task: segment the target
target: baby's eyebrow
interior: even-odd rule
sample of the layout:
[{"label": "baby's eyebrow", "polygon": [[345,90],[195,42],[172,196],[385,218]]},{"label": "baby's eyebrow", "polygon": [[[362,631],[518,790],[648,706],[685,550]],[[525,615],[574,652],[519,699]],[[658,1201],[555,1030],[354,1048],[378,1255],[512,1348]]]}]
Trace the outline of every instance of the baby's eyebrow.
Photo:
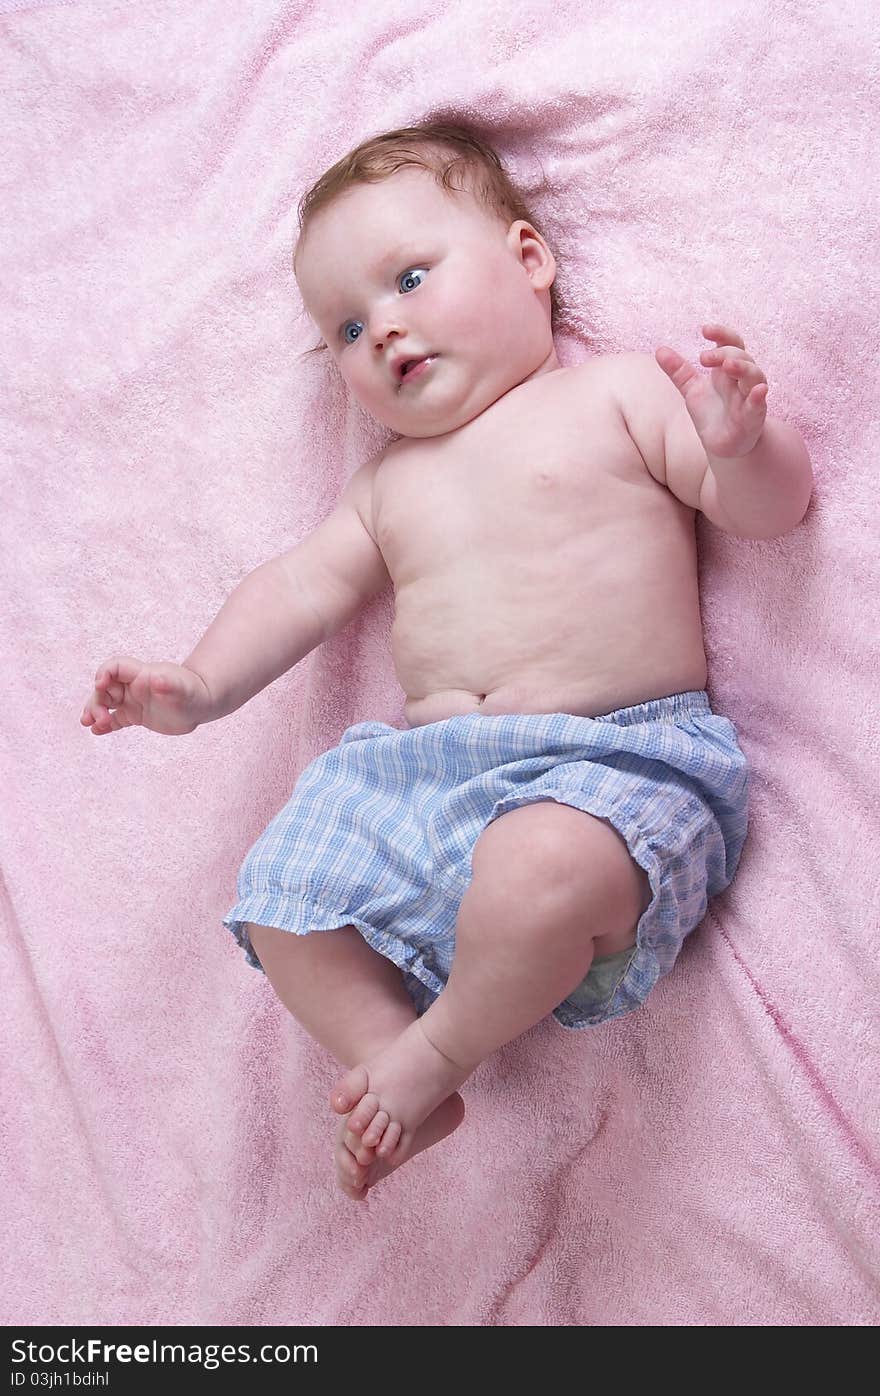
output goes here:
[{"label": "baby's eyebrow", "polygon": [[371,268],[374,273],[382,271],[388,266],[408,256],[415,255],[415,244],[409,241],[395,247],[388,253],[377,261]]}]

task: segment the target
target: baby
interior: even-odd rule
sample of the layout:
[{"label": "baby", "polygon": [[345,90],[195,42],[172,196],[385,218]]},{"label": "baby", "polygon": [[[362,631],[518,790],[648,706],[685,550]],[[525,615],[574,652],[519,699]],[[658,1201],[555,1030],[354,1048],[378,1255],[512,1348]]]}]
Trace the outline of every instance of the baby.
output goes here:
[{"label": "baby", "polygon": [[563,368],[552,337],[554,257],[494,151],[466,126],[428,123],[368,140],[325,175],[307,197],[293,266],[303,302],[348,390],[395,438],[356,471],[329,517],[290,551],[261,565],[240,583],[183,666],[115,656],[101,665],[80,721],[98,736],[136,724],[175,735],[231,713],[344,626],[390,581],[396,598],[392,650],[407,726],[361,721],[301,774],[291,798],[250,850],[238,876],[238,901],[224,922],[297,1020],[348,1069],[330,1094],[337,1115],[336,1170],[343,1192],[360,1201],[380,1178],[454,1131],[465,1113],[459,1088],[487,1056],[551,1014],[568,1029],[604,1024],[639,1007],[736,870],[747,831],[748,769],[732,723],[710,708],[697,579],[695,511],[737,538],[772,538],[793,529],[805,514],[813,486],[809,454],[795,429],[766,415],[767,380],[733,327],[705,323],[704,374],[673,349],[603,355]]}]

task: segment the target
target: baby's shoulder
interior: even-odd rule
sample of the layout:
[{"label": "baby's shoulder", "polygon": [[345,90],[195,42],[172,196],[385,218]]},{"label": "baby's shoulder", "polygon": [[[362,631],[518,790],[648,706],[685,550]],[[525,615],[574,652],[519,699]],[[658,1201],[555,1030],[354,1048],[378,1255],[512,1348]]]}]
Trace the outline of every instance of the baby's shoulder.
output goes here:
[{"label": "baby's shoulder", "polygon": [[567,404],[585,413],[595,423],[597,413],[610,414],[618,418],[626,415],[625,406],[638,397],[645,370],[637,361],[649,356],[629,353],[596,354],[558,374],[559,390]]},{"label": "baby's shoulder", "polygon": [[629,386],[637,386],[657,373],[664,375],[652,355],[636,351],[623,351],[612,353],[594,355],[573,367],[572,382],[576,384],[592,381],[610,391]]},{"label": "baby's shoulder", "polygon": [[594,356],[578,365],[572,379],[572,390],[596,401],[602,398],[613,402],[628,425],[635,421],[646,424],[665,420],[678,395],[677,390],[651,354],[635,350]]}]

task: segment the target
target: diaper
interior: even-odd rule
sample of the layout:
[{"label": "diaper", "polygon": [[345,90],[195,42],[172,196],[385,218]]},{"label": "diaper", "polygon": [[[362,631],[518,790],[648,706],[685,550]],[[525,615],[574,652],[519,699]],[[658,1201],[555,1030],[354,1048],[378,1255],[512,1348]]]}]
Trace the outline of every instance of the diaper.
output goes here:
[{"label": "diaper", "polygon": [[583,981],[552,1013],[563,1028],[578,1029],[617,1019],[642,1005],[656,981],[671,971],[685,939],[703,920],[709,899],[728,886],[735,874],[747,832],[749,772],[732,722],[712,712],[706,691],[687,691],[591,718],[564,713],[484,715],[474,712],[404,730],[374,720],[348,727],[339,743],[304,768],[291,797],[248,851],[237,877],[237,902],[223,920],[253,967],[263,969],[247,934],[247,923],[269,925],[300,936],[354,925],[372,947],[399,967],[416,1012],[422,1014],[445,987],[453,960],[457,911],[472,876],[471,853],[483,829],[502,814],[524,805],[551,799],[609,821],[623,837],[634,859],[648,874],[652,896],[638,923],[634,948],[595,960]]}]

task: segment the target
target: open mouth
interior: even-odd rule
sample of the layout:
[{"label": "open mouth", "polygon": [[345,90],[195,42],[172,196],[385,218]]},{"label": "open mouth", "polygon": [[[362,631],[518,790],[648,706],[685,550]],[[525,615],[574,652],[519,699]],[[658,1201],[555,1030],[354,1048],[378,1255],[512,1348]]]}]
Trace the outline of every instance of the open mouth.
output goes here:
[{"label": "open mouth", "polygon": [[429,355],[422,359],[417,359],[406,361],[402,364],[401,383],[407,382],[414,378],[420,377],[435,360],[437,355]]}]

